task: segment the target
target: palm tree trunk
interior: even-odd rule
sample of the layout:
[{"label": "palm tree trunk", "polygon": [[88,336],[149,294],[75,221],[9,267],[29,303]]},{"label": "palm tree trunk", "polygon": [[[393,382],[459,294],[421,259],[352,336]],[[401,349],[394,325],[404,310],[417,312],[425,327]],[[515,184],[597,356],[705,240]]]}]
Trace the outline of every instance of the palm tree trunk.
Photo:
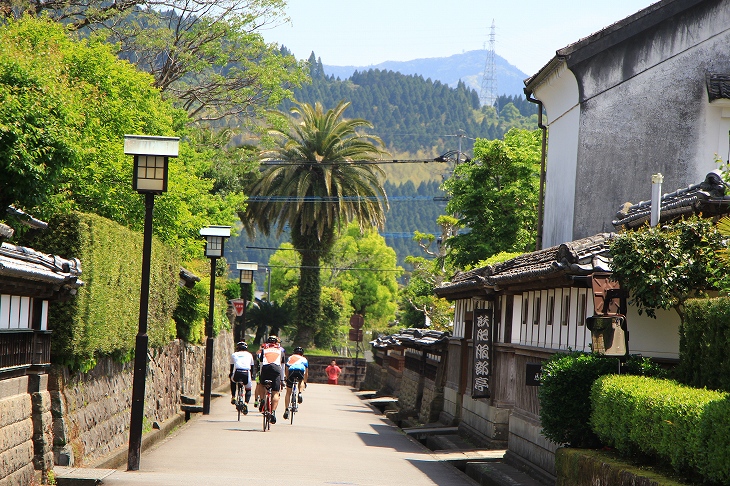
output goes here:
[{"label": "palm tree trunk", "polygon": [[297,298],[297,314],[295,320],[297,328],[296,342],[295,345],[305,347],[312,347],[320,312],[320,302],[321,288],[320,283],[319,256],[317,252],[311,251],[301,251],[302,265],[300,272],[300,277]]}]

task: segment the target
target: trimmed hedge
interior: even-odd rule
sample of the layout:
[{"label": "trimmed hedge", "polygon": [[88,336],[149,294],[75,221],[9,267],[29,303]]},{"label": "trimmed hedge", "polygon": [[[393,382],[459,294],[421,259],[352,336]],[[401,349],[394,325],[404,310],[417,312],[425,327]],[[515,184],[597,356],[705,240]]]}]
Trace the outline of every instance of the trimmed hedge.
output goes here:
[{"label": "trimmed hedge", "polygon": [[699,388],[705,387],[715,390],[730,391],[730,298],[726,297],[708,299],[692,299],[687,301],[685,305],[685,319],[679,331],[680,335],[680,361],[677,371],[677,379],[682,383]]},{"label": "trimmed hedge", "polygon": [[669,380],[623,375],[607,375],[596,380],[591,391],[592,412],[590,422],[593,429],[605,445],[612,446],[625,455],[641,454],[651,456],[669,464],[679,473],[702,477],[707,482],[730,485],[730,395],[725,393],[688,387]]},{"label": "trimmed hedge", "polygon": [[[92,214],[72,213],[54,217],[49,222],[49,229],[35,236],[29,243],[42,251],[80,260],[84,285],[75,297],[66,302],[52,304],[49,314],[49,328],[53,330],[52,347],[52,361],[66,365],[75,370],[90,370],[95,364],[95,356],[110,355],[122,361],[130,359],[134,349],[139,319],[139,305],[143,236],[107,219]],[[176,337],[175,324],[172,316],[177,304],[180,261],[179,253],[155,239],[153,241],[150,284],[148,331],[151,346],[162,346]]]},{"label": "trimmed hedge", "polygon": [[[538,393],[540,404],[540,417],[543,435],[557,444],[564,444],[576,447],[596,447],[601,443],[590,427],[590,397],[591,387],[597,378],[604,375],[616,373],[619,367],[619,360],[596,354],[578,352],[554,355],[542,365],[541,384]],[[665,372],[647,359],[637,356],[630,356],[627,361],[621,368],[624,373],[654,376],[661,375]]]}]

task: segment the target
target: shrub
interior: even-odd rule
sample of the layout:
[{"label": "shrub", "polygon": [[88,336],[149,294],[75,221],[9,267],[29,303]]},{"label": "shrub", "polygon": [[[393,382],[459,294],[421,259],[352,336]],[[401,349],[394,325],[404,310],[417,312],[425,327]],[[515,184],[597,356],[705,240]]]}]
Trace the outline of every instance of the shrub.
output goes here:
[{"label": "shrub", "polygon": [[[590,427],[590,393],[593,382],[601,376],[616,373],[619,369],[619,360],[595,354],[575,352],[566,354],[556,354],[543,364],[542,369],[541,385],[538,391],[540,406],[540,417],[544,435],[555,443],[569,445],[575,447],[596,447],[601,443]],[[621,369],[625,372],[646,375],[662,375],[662,370],[647,359],[632,355]]]},{"label": "shrub", "polygon": [[722,297],[710,299],[690,299],[685,306],[685,319],[680,329],[680,363],[677,370],[677,379],[684,384],[699,388],[705,387],[716,390],[730,391],[730,298]]},{"label": "shrub", "polygon": [[591,393],[592,412],[590,422],[594,431],[606,445],[614,447],[624,455],[641,454],[651,456],[671,465],[674,470],[682,474],[701,475],[705,480],[725,484],[730,482],[730,404],[727,394],[703,389],[691,388],[672,381],[645,377],[611,375],[599,378],[593,386]]}]

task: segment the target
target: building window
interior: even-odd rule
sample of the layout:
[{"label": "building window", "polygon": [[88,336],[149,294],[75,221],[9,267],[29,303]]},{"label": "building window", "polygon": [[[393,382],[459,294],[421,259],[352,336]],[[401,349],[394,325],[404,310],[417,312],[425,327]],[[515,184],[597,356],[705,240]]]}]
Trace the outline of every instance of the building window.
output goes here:
[{"label": "building window", "polygon": [[577,324],[582,327],[585,323],[586,311],[586,294],[581,294],[579,300],[578,312],[577,319]]},{"label": "building window", "polygon": [[570,309],[570,294],[564,296],[562,309],[561,312],[561,325],[566,326],[568,325]]},{"label": "building window", "polygon": [[546,324],[549,326],[553,325],[554,315],[555,300],[554,296],[549,296],[548,299],[547,305],[547,309]]},{"label": "building window", "polygon": [[522,315],[522,325],[526,325],[528,321],[528,315],[529,305],[528,298],[526,295],[524,298],[523,296]]},{"label": "building window", "polygon": [[533,317],[533,325],[539,325],[541,309],[541,298],[538,294],[537,296],[536,294],[535,299],[533,311],[534,312]]}]

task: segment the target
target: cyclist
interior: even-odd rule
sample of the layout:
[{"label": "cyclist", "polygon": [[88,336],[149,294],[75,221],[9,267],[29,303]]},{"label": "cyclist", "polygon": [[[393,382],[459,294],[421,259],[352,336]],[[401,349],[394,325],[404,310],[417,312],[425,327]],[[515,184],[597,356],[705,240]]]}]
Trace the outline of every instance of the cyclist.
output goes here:
[{"label": "cyclist", "polygon": [[236,405],[236,399],[237,383],[243,383],[245,388],[245,397],[243,411],[244,415],[248,413],[248,403],[250,399],[253,381],[253,370],[254,360],[253,356],[248,350],[248,346],[245,341],[241,341],[236,344],[236,351],[231,355],[230,362],[231,397],[231,403]]},{"label": "cyclist", "polygon": [[297,399],[299,403],[302,403],[302,382],[306,387],[306,382],[308,378],[308,360],[303,355],[303,348],[299,346],[294,349],[292,357],[291,355],[286,364],[287,375],[286,382],[287,387],[285,400],[286,408],[283,416],[284,420],[288,419],[292,389],[295,379],[298,384],[298,394]]},{"label": "cyclist", "polygon": [[279,337],[272,335],[267,338],[266,342],[261,348],[257,356],[261,365],[260,371],[259,382],[256,389],[256,395],[259,400],[260,407],[263,406],[265,394],[266,394],[264,383],[267,379],[272,381],[272,410],[271,423],[275,425],[276,421],[275,411],[278,405],[283,378],[283,365],[286,361],[284,349],[281,347]]}]

